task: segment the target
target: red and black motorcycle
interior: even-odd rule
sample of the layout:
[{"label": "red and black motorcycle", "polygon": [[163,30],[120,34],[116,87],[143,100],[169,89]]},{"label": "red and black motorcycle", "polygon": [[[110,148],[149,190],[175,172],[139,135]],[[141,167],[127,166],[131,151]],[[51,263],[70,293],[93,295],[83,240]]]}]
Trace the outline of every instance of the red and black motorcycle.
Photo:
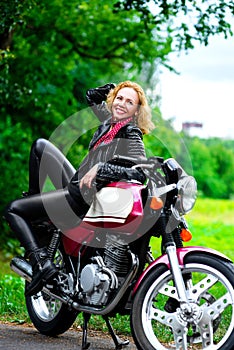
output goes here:
[{"label": "red and black motorcycle", "polygon": [[[55,263],[59,271],[58,278],[50,285],[45,285],[40,293],[26,298],[26,304],[30,318],[39,332],[49,336],[54,336],[65,332],[74,322],[78,314],[82,312],[84,317],[82,349],[90,347],[87,341],[87,325],[91,315],[101,315],[106,322],[117,350],[123,348],[129,342],[120,340],[114,331],[108,319],[117,315],[130,315],[131,331],[138,350],[192,349],[229,350],[233,348],[234,340],[234,266],[228,258],[220,253],[211,249],[195,246],[183,247],[183,242],[192,238],[183,216],[192,209],[196,200],[196,180],[191,176],[187,175],[180,165],[172,158],[165,160],[158,157],[151,157],[133,166],[142,168],[147,176],[147,184],[143,185],[135,182],[121,182],[111,183],[97,192],[89,210],[79,227],[61,233],[50,221],[36,222],[34,225],[43,246],[47,245],[50,257]],[[31,281],[32,272],[30,264],[21,257],[14,257],[11,263],[11,268],[25,279],[27,283]],[[161,237],[162,256],[154,257],[151,252],[150,243],[152,237]],[[121,161],[132,161],[122,157]],[[116,156],[115,161],[121,160]]]}]

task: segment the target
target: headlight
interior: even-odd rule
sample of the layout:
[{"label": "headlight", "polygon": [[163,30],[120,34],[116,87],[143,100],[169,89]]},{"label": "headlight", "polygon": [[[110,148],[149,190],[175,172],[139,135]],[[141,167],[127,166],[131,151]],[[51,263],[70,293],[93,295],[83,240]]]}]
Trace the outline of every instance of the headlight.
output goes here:
[{"label": "headlight", "polygon": [[197,190],[197,184],[195,179],[191,176],[185,176],[181,178],[180,179],[177,184],[178,194],[178,199],[175,207],[178,211],[180,215],[183,215],[187,213],[192,209],[194,205],[196,200]]}]

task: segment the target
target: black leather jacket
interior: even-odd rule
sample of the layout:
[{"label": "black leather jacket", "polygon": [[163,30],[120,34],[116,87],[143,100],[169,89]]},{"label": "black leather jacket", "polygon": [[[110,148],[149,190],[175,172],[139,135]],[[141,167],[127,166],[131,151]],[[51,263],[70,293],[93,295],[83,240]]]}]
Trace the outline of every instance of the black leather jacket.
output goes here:
[{"label": "black leather jacket", "polygon": [[144,172],[140,169],[131,169],[132,163],[123,162],[125,163],[113,161],[113,156],[116,155],[131,157],[137,159],[142,157],[145,158],[145,151],[142,139],[142,131],[133,123],[129,123],[120,129],[112,141],[108,144],[102,143],[94,150],[94,146],[99,139],[111,128],[110,119],[109,119],[102,123],[94,134],[89,146],[89,152],[83,161],[68,185],[68,189],[73,199],[77,201],[79,194],[79,181],[95,164],[99,163],[96,179],[97,186],[100,188],[113,181],[128,180],[136,180],[144,184],[146,178]]}]

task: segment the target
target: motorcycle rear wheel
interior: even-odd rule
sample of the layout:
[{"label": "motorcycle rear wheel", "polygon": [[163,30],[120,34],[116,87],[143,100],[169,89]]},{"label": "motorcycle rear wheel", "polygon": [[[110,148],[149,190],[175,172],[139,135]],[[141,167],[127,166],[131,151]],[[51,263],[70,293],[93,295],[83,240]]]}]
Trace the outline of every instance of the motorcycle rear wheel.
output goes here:
[{"label": "motorcycle rear wheel", "polygon": [[[234,265],[216,257],[200,253],[188,255],[183,272],[184,276],[191,274],[191,278],[188,282],[186,288],[191,304],[193,314],[187,315],[178,304],[178,298],[171,273],[165,265],[158,266],[152,269],[139,288],[134,298],[131,316],[131,327],[133,336],[138,350],[169,350],[196,349],[229,350],[233,349],[234,339]],[[170,313],[165,311],[164,307],[169,298],[175,300],[175,308]],[[213,324],[213,329],[208,328]],[[201,335],[203,333],[203,343]],[[201,328],[198,327],[197,322]],[[198,336],[199,331],[200,339]]]},{"label": "motorcycle rear wheel", "polygon": [[[30,318],[36,329],[41,333],[48,336],[56,336],[65,332],[69,329],[77,318],[78,312],[74,310],[69,309],[67,305],[43,292],[40,292],[35,295],[31,296],[26,296],[26,305],[28,312]],[[68,272],[64,266],[64,261],[62,253],[58,250],[55,260],[56,265],[60,264],[63,266],[64,272]]]}]

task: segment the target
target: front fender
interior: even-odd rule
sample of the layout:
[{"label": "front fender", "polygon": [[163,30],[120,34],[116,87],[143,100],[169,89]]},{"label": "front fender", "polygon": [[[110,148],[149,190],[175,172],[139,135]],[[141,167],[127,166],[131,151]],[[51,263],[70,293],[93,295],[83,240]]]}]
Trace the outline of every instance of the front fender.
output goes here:
[{"label": "front fender", "polygon": [[[176,249],[179,264],[182,268],[184,265],[184,261],[186,256],[192,253],[196,252],[208,254],[222,259],[226,261],[232,262],[228,257],[221,253],[213,249],[199,246],[190,246],[186,247]],[[142,282],[152,269],[156,266],[161,265],[165,265],[169,270],[170,266],[169,260],[167,254],[164,254],[153,261],[141,275],[135,285],[133,291],[133,295],[135,294]]]}]

